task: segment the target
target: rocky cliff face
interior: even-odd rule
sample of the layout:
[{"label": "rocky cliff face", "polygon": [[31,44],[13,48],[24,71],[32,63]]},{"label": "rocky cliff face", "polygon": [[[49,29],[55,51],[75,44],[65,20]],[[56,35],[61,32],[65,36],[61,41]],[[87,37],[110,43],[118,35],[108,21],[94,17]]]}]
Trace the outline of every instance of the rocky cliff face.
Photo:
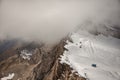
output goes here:
[{"label": "rocky cliff face", "polygon": [[[61,64],[59,60],[60,56],[61,55],[62,55],[64,50],[65,40],[62,40],[60,43],[54,46],[50,46],[52,47],[41,45],[36,47],[36,46],[32,48],[31,47],[32,44],[26,47],[25,45],[20,46],[13,49],[13,50],[16,54],[13,55],[8,58],[1,61],[0,64],[0,78],[1,78],[8,75],[8,74],[13,73],[15,74],[13,78],[11,79],[14,80],[85,80],[85,78],[81,77],[80,77],[74,72],[75,73],[70,72],[73,70],[69,66],[65,64]],[[21,56],[21,50],[22,50],[25,49],[29,51],[31,50],[32,52],[32,57],[30,54],[30,59],[25,58],[25,54]],[[28,53],[27,56],[29,55]]]}]

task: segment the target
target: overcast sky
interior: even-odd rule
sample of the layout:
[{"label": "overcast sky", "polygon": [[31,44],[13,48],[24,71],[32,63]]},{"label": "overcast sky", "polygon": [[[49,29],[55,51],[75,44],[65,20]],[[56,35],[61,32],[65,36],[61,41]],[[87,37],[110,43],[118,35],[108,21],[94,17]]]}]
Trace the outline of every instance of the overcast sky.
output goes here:
[{"label": "overcast sky", "polygon": [[[76,27],[82,24],[86,24],[86,22],[90,21],[94,24],[96,25],[103,24],[111,26],[116,25],[120,25],[120,5],[119,0],[0,0],[0,38],[7,37],[5,36],[9,36],[12,38],[18,38],[30,40],[44,41],[49,42],[53,42],[59,40],[65,36],[70,32],[74,30],[75,28]],[[90,28],[93,28],[89,26],[87,26]]]}]

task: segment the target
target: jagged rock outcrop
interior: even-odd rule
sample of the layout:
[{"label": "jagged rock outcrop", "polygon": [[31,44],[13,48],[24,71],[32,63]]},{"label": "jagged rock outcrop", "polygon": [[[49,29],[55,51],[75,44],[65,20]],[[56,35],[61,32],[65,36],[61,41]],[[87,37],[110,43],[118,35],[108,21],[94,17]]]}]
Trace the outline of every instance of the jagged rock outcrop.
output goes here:
[{"label": "jagged rock outcrop", "polygon": [[[8,58],[0,62],[0,77],[2,77],[6,76],[10,73],[15,73],[15,75],[12,80],[86,80],[84,79],[86,78],[80,77],[75,73],[70,72],[72,71],[72,70],[69,65],[65,64],[61,64],[59,60],[59,56],[63,54],[65,42],[65,40],[62,40],[60,43],[55,46],[47,47],[43,45],[39,47],[36,47],[33,52],[33,55],[32,55],[30,60],[24,59],[19,55],[19,50],[23,49],[23,47],[18,47],[21,49],[17,50],[19,49],[16,50],[16,49],[13,51],[17,51],[18,54],[15,54],[15,55]],[[29,47],[28,45],[27,47]]]}]

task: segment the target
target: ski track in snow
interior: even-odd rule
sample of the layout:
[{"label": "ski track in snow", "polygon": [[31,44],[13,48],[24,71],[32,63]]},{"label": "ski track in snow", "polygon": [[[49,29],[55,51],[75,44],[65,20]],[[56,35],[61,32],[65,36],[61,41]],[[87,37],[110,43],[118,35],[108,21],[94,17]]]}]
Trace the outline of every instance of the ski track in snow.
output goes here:
[{"label": "ski track in snow", "polygon": [[[72,38],[73,43],[67,41],[67,45],[65,45],[65,48],[69,50],[64,52],[63,56],[61,56],[61,63],[66,63],[70,65],[73,69],[77,71],[79,75],[88,78],[90,80],[120,80],[120,39],[115,38],[108,36],[110,37],[106,37],[102,35],[95,36],[90,34],[86,32],[84,35],[79,33],[73,33],[71,36],[71,40]],[[93,67],[92,64],[96,64],[96,67]]]}]

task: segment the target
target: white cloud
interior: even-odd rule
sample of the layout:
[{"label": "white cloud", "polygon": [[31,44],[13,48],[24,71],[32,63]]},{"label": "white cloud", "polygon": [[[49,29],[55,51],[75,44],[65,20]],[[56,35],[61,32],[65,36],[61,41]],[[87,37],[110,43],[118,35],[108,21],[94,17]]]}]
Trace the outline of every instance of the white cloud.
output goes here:
[{"label": "white cloud", "polygon": [[46,0],[1,0],[0,13],[0,34],[6,36],[6,35],[11,37],[14,38],[18,38],[30,40],[44,41],[49,42],[53,42],[58,40],[65,36],[65,35],[71,31],[76,27],[79,25],[86,23],[86,21],[91,21],[94,25],[103,24],[111,26],[116,25],[120,25],[120,5],[118,0],[50,0],[52,1]]}]

